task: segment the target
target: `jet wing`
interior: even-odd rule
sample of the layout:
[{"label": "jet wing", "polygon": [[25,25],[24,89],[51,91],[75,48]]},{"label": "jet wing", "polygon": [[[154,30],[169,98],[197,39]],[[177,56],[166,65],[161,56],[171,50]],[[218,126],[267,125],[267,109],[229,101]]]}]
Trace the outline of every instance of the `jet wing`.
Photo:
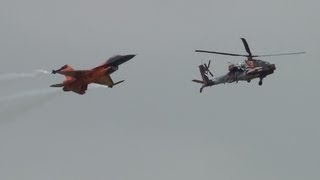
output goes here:
[{"label": "jet wing", "polygon": [[111,75],[105,75],[107,76],[102,76],[101,78],[94,82],[94,83],[102,85],[107,85],[105,86],[111,87],[115,84],[114,83],[110,76]]},{"label": "jet wing", "polygon": [[75,78],[80,78],[86,76],[94,71],[91,70],[72,70],[68,71],[62,71],[56,72],[63,75],[68,76]]},{"label": "jet wing", "polygon": [[86,90],[87,90],[88,84],[83,85],[81,87],[77,88],[75,88],[72,89],[70,90],[81,95],[85,94]]}]

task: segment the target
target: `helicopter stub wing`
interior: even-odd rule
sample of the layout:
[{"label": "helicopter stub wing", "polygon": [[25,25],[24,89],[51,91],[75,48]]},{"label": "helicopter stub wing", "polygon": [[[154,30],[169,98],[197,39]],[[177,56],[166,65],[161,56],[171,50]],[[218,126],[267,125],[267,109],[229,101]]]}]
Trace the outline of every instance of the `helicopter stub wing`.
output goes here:
[{"label": "helicopter stub wing", "polygon": [[247,74],[254,74],[262,71],[262,67],[256,67],[252,69],[249,69],[247,72]]}]

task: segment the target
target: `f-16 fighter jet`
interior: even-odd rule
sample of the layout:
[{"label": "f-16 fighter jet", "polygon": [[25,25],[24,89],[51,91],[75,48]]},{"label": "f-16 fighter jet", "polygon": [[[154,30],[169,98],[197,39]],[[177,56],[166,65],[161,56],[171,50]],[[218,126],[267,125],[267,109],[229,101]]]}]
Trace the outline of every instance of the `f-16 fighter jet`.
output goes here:
[{"label": "f-16 fighter jet", "polygon": [[107,87],[111,88],[115,85],[124,82],[124,80],[114,83],[110,76],[114,72],[118,70],[118,66],[132,59],[136,55],[116,55],[116,56],[109,58],[105,63],[90,70],[74,70],[71,66],[67,65],[62,66],[61,68],[56,70],[52,70],[52,74],[58,74],[65,75],[66,79],[63,83],[51,85],[50,87],[62,87],[63,91],[72,91],[81,95],[85,94],[86,91],[89,84],[93,83],[107,86]]}]

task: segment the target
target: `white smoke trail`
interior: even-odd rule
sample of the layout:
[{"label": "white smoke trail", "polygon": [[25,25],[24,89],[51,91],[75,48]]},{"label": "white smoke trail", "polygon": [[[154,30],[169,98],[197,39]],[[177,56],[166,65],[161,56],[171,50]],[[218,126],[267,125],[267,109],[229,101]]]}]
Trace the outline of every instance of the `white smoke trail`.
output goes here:
[{"label": "white smoke trail", "polygon": [[26,78],[31,78],[39,76],[45,74],[50,74],[50,72],[45,70],[39,69],[31,73],[10,73],[0,74],[0,81],[10,80]]},{"label": "white smoke trail", "polygon": [[1,122],[10,120],[15,119],[21,116],[25,113],[32,110],[40,107],[46,103],[47,103],[57,96],[60,93],[58,89],[44,89],[40,90],[34,90],[26,92],[23,92],[11,95],[10,96],[0,97],[0,120]]},{"label": "white smoke trail", "polygon": [[[59,88],[51,88],[49,89],[45,89],[35,90],[24,92],[19,93],[7,96],[1,97],[0,98],[0,106],[3,102],[4,103],[21,99],[31,97],[29,98],[36,96],[45,96],[51,94],[57,94],[61,92],[64,92]],[[108,88],[107,86],[96,84],[90,84],[90,89],[103,88]]]},{"label": "white smoke trail", "polygon": [[[2,97],[0,97],[0,105],[4,103],[7,103],[8,101],[10,105],[10,102],[18,100],[22,99],[35,97],[44,96],[52,94],[57,94],[61,92],[62,92],[61,89],[50,88],[48,89],[33,90],[31,91],[23,92],[11,95]],[[90,88],[92,89],[101,88],[108,88],[107,86],[96,84],[90,84]]]},{"label": "white smoke trail", "polygon": [[56,93],[58,92],[58,89],[43,89],[41,90],[35,90],[24,92],[19,93],[3,97],[0,97],[0,103],[2,103],[8,101],[12,101],[17,100],[23,98],[31,97],[36,96],[41,96],[49,94]]}]

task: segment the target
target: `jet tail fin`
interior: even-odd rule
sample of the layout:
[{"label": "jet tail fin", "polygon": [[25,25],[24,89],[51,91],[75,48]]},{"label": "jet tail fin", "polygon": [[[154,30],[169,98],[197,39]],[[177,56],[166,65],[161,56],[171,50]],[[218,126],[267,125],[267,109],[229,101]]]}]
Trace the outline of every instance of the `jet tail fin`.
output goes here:
[{"label": "jet tail fin", "polygon": [[[52,70],[52,74],[55,74],[62,71],[73,71],[74,69],[70,66],[67,64],[65,65],[60,68],[56,70]],[[72,80],[73,78],[73,77],[65,75],[67,81],[68,80]]]},{"label": "jet tail fin", "polygon": [[[64,71],[73,71],[74,70],[71,66],[67,65],[65,69],[61,70]],[[73,78],[73,77],[65,75],[66,81],[74,79]]]}]

